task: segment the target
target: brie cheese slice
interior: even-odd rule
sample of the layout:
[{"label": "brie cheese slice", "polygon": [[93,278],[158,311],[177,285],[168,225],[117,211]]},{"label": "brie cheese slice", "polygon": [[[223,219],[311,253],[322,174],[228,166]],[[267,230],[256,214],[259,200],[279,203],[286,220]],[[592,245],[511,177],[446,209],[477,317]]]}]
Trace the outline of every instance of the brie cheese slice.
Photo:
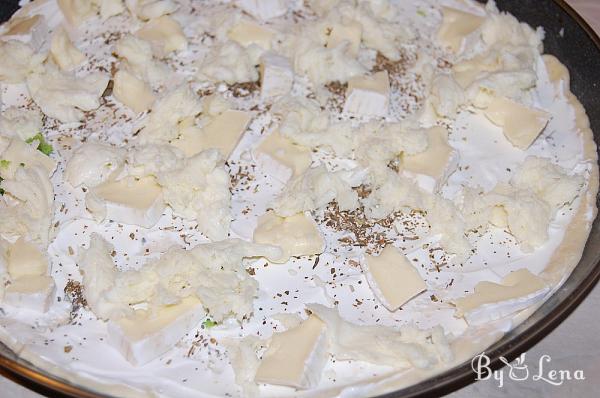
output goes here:
[{"label": "brie cheese slice", "polygon": [[453,8],[447,7],[442,7],[442,12],[443,16],[442,23],[437,35],[440,42],[445,46],[449,47],[452,51],[457,52],[461,49],[463,39],[468,35],[480,27],[484,23],[484,18],[480,16]]},{"label": "brie cheese slice", "polygon": [[448,133],[445,128],[436,126],[427,130],[428,146],[425,151],[411,155],[404,155],[403,160],[403,172],[406,176],[415,180],[420,187],[432,193],[438,191],[452,173],[457,169],[459,161],[459,154],[448,143]]},{"label": "brie cheese slice", "polygon": [[293,67],[289,59],[274,53],[269,52],[262,55],[260,62],[261,98],[264,99],[285,96],[291,92],[294,81],[294,72]]},{"label": "brie cheese slice", "polygon": [[289,386],[304,389],[316,386],[320,379],[322,371],[328,359],[328,342],[325,324],[315,316],[310,316],[307,320],[295,328],[273,335],[270,345],[264,355],[254,378],[255,382]]},{"label": "brie cheese slice", "polygon": [[390,84],[387,71],[383,71],[375,73],[371,76],[359,76],[349,79],[344,108],[344,112],[366,116],[384,116],[388,114],[390,91]]},{"label": "brie cheese slice", "polygon": [[275,32],[254,22],[242,20],[229,31],[228,36],[231,40],[235,41],[241,45],[247,47],[253,44],[257,45],[265,50],[269,50],[271,47],[271,42],[275,36]]},{"label": "brie cheese slice", "polygon": [[151,20],[136,32],[136,36],[151,43],[154,51],[158,57],[162,57],[174,51],[180,51],[187,48],[187,40],[179,23],[169,16],[164,15],[156,19]]},{"label": "brie cheese slice", "polygon": [[117,181],[111,181],[105,182],[91,189],[86,196],[86,206],[93,215],[101,221],[108,219],[127,224],[138,225],[145,228],[150,228],[154,226],[163,213],[166,206],[163,199],[162,190],[153,177],[146,177],[138,179],[128,177]]},{"label": "brie cheese slice", "polygon": [[257,228],[255,229],[253,238],[256,243],[269,244],[281,247],[282,251],[282,256],[271,261],[278,263],[284,263],[288,261],[290,257],[308,255],[319,254],[323,252],[325,248],[325,242],[315,222],[303,212],[289,217],[283,217],[277,216],[273,211],[269,211],[259,218]]},{"label": "brie cheese slice", "polygon": [[124,318],[114,321],[109,321],[107,326],[108,332],[108,342],[114,347],[131,363],[137,366],[144,365],[168,351],[207,315],[197,297],[190,297],[183,299],[180,303],[163,307],[152,314],[137,314],[129,318]]},{"label": "brie cheese slice", "polygon": [[367,255],[365,261],[360,264],[362,268],[370,287],[378,300],[390,311],[396,311],[404,304],[414,297],[427,289],[427,286],[417,271],[411,264],[409,260],[395,247],[389,245],[377,256]]},{"label": "brie cheese slice", "polygon": [[494,124],[502,127],[504,134],[510,143],[516,147],[523,150],[528,149],[546,126],[550,118],[550,114],[542,110],[526,106],[518,103],[507,98],[494,98],[489,105],[484,111],[484,115]]},{"label": "brie cheese slice", "polygon": [[234,150],[246,129],[252,117],[252,113],[243,111],[233,110],[226,110],[215,118],[203,128],[188,128],[183,131],[181,136],[170,143],[183,151],[187,157],[195,155],[205,150],[214,148],[219,150],[226,160]]},{"label": "brie cheese slice", "polygon": [[5,290],[3,303],[19,308],[26,308],[33,311],[40,312],[47,312],[53,301],[54,295],[56,288],[53,278],[49,276],[44,275],[42,276],[25,276],[12,280]]},{"label": "brie cheese slice", "polygon": [[144,81],[137,78],[137,77],[125,70],[118,70],[114,76],[114,81],[113,94],[116,99],[137,113],[150,109],[155,100],[155,97],[153,92],[149,85]]},{"label": "brie cheese slice", "polygon": [[44,254],[39,250],[37,246],[29,242],[26,242],[21,236],[15,243],[8,247],[7,254],[7,267],[9,275],[13,279],[30,276],[45,276],[48,272],[48,261]]},{"label": "brie cheese slice", "polygon": [[257,153],[266,155],[288,168],[292,171],[292,176],[297,176],[303,174],[310,166],[312,162],[311,153],[308,148],[295,144],[289,139],[283,136],[279,132],[274,132],[264,139],[256,150]]}]

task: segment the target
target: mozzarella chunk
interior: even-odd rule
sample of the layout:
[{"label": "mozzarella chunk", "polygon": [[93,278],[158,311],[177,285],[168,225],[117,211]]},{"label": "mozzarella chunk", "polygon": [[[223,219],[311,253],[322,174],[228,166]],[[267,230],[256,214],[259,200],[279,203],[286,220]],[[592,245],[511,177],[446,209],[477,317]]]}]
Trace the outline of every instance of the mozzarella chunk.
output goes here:
[{"label": "mozzarella chunk", "polygon": [[356,57],[360,47],[362,35],[362,25],[354,20],[346,24],[340,23],[332,24],[329,31],[326,41],[326,47],[333,48],[349,43],[346,47],[348,52],[351,56]]},{"label": "mozzarella chunk", "polygon": [[483,17],[456,9],[448,7],[442,7],[442,11],[443,17],[441,25],[437,35],[438,39],[444,46],[448,47],[455,52],[459,52],[464,38],[482,25],[485,19]]},{"label": "mozzarella chunk", "polygon": [[276,132],[274,132],[264,139],[256,150],[257,153],[267,155],[291,170],[293,176],[297,176],[303,174],[310,166],[312,162],[311,153],[309,149],[295,144],[289,139]]},{"label": "mozzarella chunk", "polygon": [[353,77],[348,82],[348,88],[346,94],[346,100],[344,106],[344,112],[367,116],[378,116],[382,117],[387,115],[389,106],[390,86],[389,79],[387,71],[382,71],[369,76]]},{"label": "mozzarella chunk", "polygon": [[255,382],[290,386],[302,389],[312,388],[318,384],[324,367],[328,359],[327,351],[328,343],[325,324],[316,316],[311,316],[305,321],[296,327],[281,333],[274,334],[257,370],[255,377]]},{"label": "mozzarella chunk", "polygon": [[226,238],[232,218],[230,204],[231,200],[230,183],[229,175],[224,167],[224,162],[218,150],[210,149],[199,153],[187,159],[180,168],[158,174],[158,182],[163,188],[165,202],[173,209],[174,213],[187,219],[194,220],[198,223],[198,229],[211,240],[221,240]]},{"label": "mozzarella chunk", "polygon": [[251,21],[242,20],[231,28],[228,34],[229,39],[234,41],[245,47],[247,47],[254,44],[266,50],[271,49],[271,43],[275,36],[275,32],[263,26]]},{"label": "mozzarella chunk", "polygon": [[291,92],[294,81],[294,71],[291,63],[287,58],[274,53],[268,53],[262,54],[260,61],[261,93],[261,99],[267,99],[285,96]]},{"label": "mozzarella chunk", "polygon": [[502,279],[500,283],[486,281],[478,282],[474,289],[474,292],[464,297],[454,300],[457,310],[457,315],[463,317],[471,325],[475,325],[493,321],[517,312],[528,307],[541,300],[551,288],[541,277],[533,274],[525,268],[510,273]]},{"label": "mozzarella chunk", "polygon": [[66,20],[72,25],[77,26],[81,24],[84,20],[92,16],[95,12],[94,6],[94,2],[89,0],[57,0],[57,3]]},{"label": "mozzarella chunk", "polygon": [[108,342],[120,352],[123,357],[135,366],[141,366],[153,360],[168,351],[205,317],[205,312],[202,307],[202,303],[196,297],[189,297],[176,304],[163,306],[150,313],[139,311],[131,317],[123,318],[109,322],[107,327],[108,337]]},{"label": "mozzarella chunk", "polygon": [[150,109],[155,100],[154,94],[150,86],[144,81],[137,78],[137,77],[125,70],[120,70],[115,73],[114,78],[113,94],[116,99],[137,113],[139,113]]},{"label": "mozzarella chunk", "polygon": [[7,249],[7,269],[11,279],[16,279],[29,276],[42,276],[48,274],[48,260],[44,254],[39,249],[36,245],[26,241],[21,237]]},{"label": "mozzarella chunk", "polygon": [[417,271],[406,257],[396,248],[392,246],[386,246],[382,252],[377,256],[367,255],[365,261],[360,264],[362,268],[370,287],[377,298],[389,311],[395,311],[414,297],[426,290],[427,286]]},{"label": "mozzarella chunk", "polygon": [[258,63],[258,57],[236,42],[232,41],[228,41],[223,44],[213,47],[210,52],[203,60],[198,63],[198,79],[213,82],[224,82],[229,84],[249,82],[258,80],[258,73],[255,67]]},{"label": "mozzarella chunk", "polygon": [[108,84],[109,78],[105,73],[93,72],[83,77],[77,77],[63,73],[48,64],[45,71],[41,73],[34,73],[27,78],[27,85],[31,96],[36,103],[47,116],[55,118],[64,123],[77,122],[83,120],[85,111],[96,110],[100,105],[100,98]]},{"label": "mozzarella chunk", "polygon": [[243,111],[231,110],[226,110],[214,118],[205,126],[200,129],[196,128],[188,129],[184,130],[181,135],[177,140],[172,141],[173,145],[181,150],[189,157],[208,149],[218,149],[225,159],[229,157],[239,142],[243,134],[246,130],[252,118],[252,113]]},{"label": "mozzarella chunk", "polygon": [[27,44],[14,40],[0,41],[0,82],[11,83],[11,84],[24,82],[31,73],[39,72],[43,70],[43,65],[46,55],[35,53],[33,49]]},{"label": "mozzarella chunk", "polygon": [[151,44],[146,41],[131,35],[126,35],[117,42],[115,47],[115,51],[118,56],[123,59],[122,65],[129,70],[139,78],[147,82],[153,87],[157,87],[165,84],[171,74],[169,68],[165,65],[153,59]]},{"label": "mozzarella chunk", "polygon": [[136,32],[136,36],[151,43],[155,54],[161,58],[174,51],[181,51],[187,49],[187,40],[179,23],[169,16],[165,15],[151,20]]},{"label": "mozzarella chunk", "polygon": [[256,18],[262,20],[267,20],[281,16],[287,13],[287,6],[286,1],[282,0],[237,0],[236,5]]},{"label": "mozzarella chunk", "polygon": [[164,212],[165,204],[161,188],[152,176],[138,179],[132,178],[124,178],[117,181],[108,181],[94,187],[85,195],[86,207],[100,222],[107,219],[128,224],[138,225],[145,228],[150,228],[155,225]]},{"label": "mozzarella chunk", "polygon": [[78,187],[84,185],[89,188],[96,186],[116,176],[123,167],[125,159],[125,150],[104,143],[87,141],[74,151],[65,168],[64,174],[65,180],[74,187]]},{"label": "mozzarella chunk", "polygon": [[402,162],[404,170],[409,177],[413,177],[422,188],[430,192],[438,191],[448,178],[458,167],[459,159],[458,152],[453,149],[448,143],[448,131],[443,127],[433,127],[426,130],[428,145],[426,150],[417,154],[405,155]]},{"label": "mozzarella chunk", "polygon": [[143,128],[140,132],[138,138],[142,144],[164,144],[178,137],[180,134],[181,123],[185,120],[193,119],[202,109],[202,105],[199,98],[188,85],[182,85],[165,94],[155,102],[152,108],[152,112],[143,119],[141,124]]},{"label": "mozzarella chunk", "polygon": [[438,75],[433,80],[431,85],[429,101],[433,107],[437,115],[441,117],[455,117],[459,107],[465,103],[466,99],[465,94],[463,89],[451,75]]},{"label": "mozzarella chunk", "polygon": [[54,33],[52,37],[50,49],[50,56],[53,61],[57,65],[63,70],[72,70],[86,61],[85,55],[73,45],[65,29],[61,25]]},{"label": "mozzarella chunk", "polygon": [[5,23],[6,29],[2,36],[5,40],[15,40],[27,43],[35,50],[39,50],[46,42],[49,34],[49,29],[45,17],[42,15],[32,15],[34,16],[20,17],[14,17]]},{"label": "mozzarella chunk", "polygon": [[542,110],[526,106],[518,103],[507,98],[495,98],[484,111],[485,116],[493,123],[503,128],[504,134],[510,143],[516,147],[523,150],[528,149],[546,126],[550,118],[550,114]]},{"label": "mozzarella chunk", "polygon": [[54,299],[56,288],[53,278],[45,276],[25,276],[12,280],[9,286],[6,287],[4,297],[4,303],[19,308],[24,308],[38,312],[47,312]]},{"label": "mozzarella chunk", "polygon": [[138,177],[152,176],[157,177],[162,173],[169,171],[178,169],[184,166],[185,160],[184,154],[178,149],[170,145],[166,144],[164,145],[149,145],[137,146],[129,150],[127,156],[127,174]]},{"label": "mozzarella chunk", "polygon": [[37,109],[23,109],[14,107],[10,107],[3,110],[0,116],[0,134],[9,137],[16,136],[24,140],[26,140],[38,134],[42,129],[42,115]]},{"label": "mozzarella chunk", "polygon": [[321,254],[325,248],[325,242],[315,222],[308,216],[302,213],[287,217],[279,217],[273,211],[269,211],[258,219],[258,224],[254,232],[253,238],[256,243],[269,244],[280,246],[283,252],[282,257],[272,260],[277,263],[285,263],[293,256],[299,256]]}]

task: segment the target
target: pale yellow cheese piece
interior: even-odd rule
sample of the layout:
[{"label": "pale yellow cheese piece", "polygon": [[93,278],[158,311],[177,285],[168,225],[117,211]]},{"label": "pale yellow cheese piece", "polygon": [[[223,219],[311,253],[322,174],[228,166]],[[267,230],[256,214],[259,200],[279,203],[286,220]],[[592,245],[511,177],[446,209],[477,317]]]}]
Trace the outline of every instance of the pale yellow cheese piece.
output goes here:
[{"label": "pale yellow cheese piece", "polygon": [[445,46],[449,47],[452,51],[457,52],[460,50],[464,37],[471,33],[480,27],[484,21],[484,18],[480,16],[453,8],[447,7],[442,7],[442,11],[443,17],[442,24],[437,34],[438,40]]},{"label": "pale yellow cheese piece", "polygon": [[338,23],[334,24],[329,28],[330,30],[326,42],[326,47],[330,48],[334,48],[345,42],[348,43],[348,53],[355,57],[358,55],[362,37],[362,25],[355,21],[345,24]]},{"label": "pale yellow cheese piece", "polygon": [[266,50],[271,49],[271,42],[275,36],[275,32],[254,22],[243,20],[237,24],[229,31],[228,36],[231,40],[235,41],[245,47],[254,44]]},{"label": "pale yellow cheese piece", "polygon": [[183,299],[180,303],[163,307],[151,314],[141,311],[137,312],[134,316],[108,322],[108,341],[130,362],[135,365],[142,365],[158,357],[168,351],[205,317],[205,312],[200,301],[196,298],[191,296]]},{"label": "pale yellow cheese piece", "polygon": [[325,242],[315,222],[303,212],[289,217],[281,217],[277,215],[272,211],[268,211],[258,219],[258,225],[254,232],[253,238],[256,243],[267,244],[278,246],[282,249],[282,256],[271,261],[278,263],[283,263],[288,261],[291,256],[298,256],[319,254],[323,252],[325,248]]},{"label": "pale yellow cheese piece", "polygon": [[155,96],[149,85],[144,81],[125,70],[118,70],[115,74],[114,79],[113,94],[116,99],[137,113],[150,109],[155,100]]},{"label": "pale yellow cheese piece", "polygon": [[414,297],[427,289],[427,285],[405,255],[393,246],[387,245],[379,256],[375,256],[367,255],[362,267],[368,282],[375,295],[389,311],[396,311],[404,304]]},{"label": "pale yellow cheese piece", "polygon": [[533,274],[525,268],[510,273],[502,279],[501,284],[487,281],[483,281],[476,284],[473,293],[453,301],[461,314],[465,313],[486,304],[492,304],[520,298],[544,289],[547,285],[543,279]]},{"label": "pale yellow cheese piece", "polygon": [[26,241],[21,237],[13,244],[8,248],[7,263],[8,272],[11,278],[18,278],[26,276],[42,276],[48,274],[48,260],[36,245]]},{"label": "pale yellow cheese piece", "polygon": [[51,40],[50,52],[50,56],[54,63],[60,67],[60,69],[68,71],[73,69],[86,61],[85,55],[78,49],[74,45],[70,39],[65,29],[61,25],[54,33]]},{"label": "pale yellow cheese piece", "polygon": [[326,326],[317,316],[311,315],[306,321],[294,328],[281,333],[274,334],[268,349],[263,356],[254,379],[257,383],[264,383],[289,386],[299,388],[309,388],[315,386],[318,382],[327,359],[327,349]]},{"label": "pale yellow cheese piece", "polygon": [[180,149],[189,157],[207,149],[214,148],[219,149],[226,160],[235,148],[241,138],[252,118],[252,113],[243,111],[233,110],[226,110],[217,116],[209,123],[201,129],[193,128],[185,129],[179,138],[170,143]]},{"label": "pale yellow cheese piece", "polygon": [[547,124],[550,118],[550,114],[542,110],[526,106],[506,98],[494,98],[486,109],[483,111],[485,116],[493,123],[503,128],[504,134],[510,143],[519,149],[526,150],[535,140],[543,130]]},{"label": "pale yellow cheese piece", "polygon": [[274,132],[261,142],[256,151],[268,156],[292,170],[294,176],[300,175],[309,168],[312,162],[311,154],[310,150],[305,147],[294,144],[291,140],[283,136],[279,132]]},{"label": "pale yellow cheese piece", "polygon": [[187,40],[179,23],[169,16],[165,15],[155,19],[151,20],[136,32],[136,36],[151,43],[157,56],[162,57],[174,51],[180,51],[187,48]]},{"label": "pale yellow cheese piece", "polygon": [[444,183],[451,169],[452,164],[456,157],[456,153],[452,147],[448,144],[448,132],[444,127],[437,126],[427,129],[428,146],[426,150],[420,153],[403,156],[403,164],[404,170],[413,173],[425,175],[434,179],[437,186]]},{"label": "pale yellow cheese piece", "polygon": [[94,14],[94,5],[92,1],[88,0],[57,0],[58,5],[66,20],[72,25],[77,26],[87,18]]}]

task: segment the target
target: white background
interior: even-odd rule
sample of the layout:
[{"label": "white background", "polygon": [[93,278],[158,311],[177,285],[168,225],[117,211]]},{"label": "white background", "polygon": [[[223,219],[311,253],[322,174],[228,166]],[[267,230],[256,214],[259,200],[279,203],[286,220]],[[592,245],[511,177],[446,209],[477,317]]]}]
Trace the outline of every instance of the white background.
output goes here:
[{"label": "white background", "polygon": [[[525,362],[528,366],[530,377],[528,381],[513,381],[508,378],[506,368],[504,372],[505,378],[503,387],[499,389],[497,380],[479,381],[449,395],[448,398],[471,398],[475,397],[498,398],[512,397],[543,398],[579,398],[596,396],[600,390],[600,317],[597,312],[600,305],[600,285],[595,288],[581,305],[556,329],[527,353]],[[546,354],[551,357],[551,362],[544,364],[544,374],[553,369],[574,371],[578,369],[583,370],[586,381],[567,380],[561,386],[554,386],[542,381],[531,381],[531,375],[539,373],[538,362],[541,356]],[[568,0],[595,29],[600,33],[600,0]],[[40,398],[41,396],[26,389],[0,376],[0,398]]]}]

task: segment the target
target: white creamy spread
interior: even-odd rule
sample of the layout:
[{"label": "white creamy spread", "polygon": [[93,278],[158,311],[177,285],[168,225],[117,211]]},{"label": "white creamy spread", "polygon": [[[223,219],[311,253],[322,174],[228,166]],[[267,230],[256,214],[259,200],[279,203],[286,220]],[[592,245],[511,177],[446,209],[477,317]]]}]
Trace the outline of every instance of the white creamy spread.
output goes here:
[{"label": "white creamy spread", "polygon": [[561,69],[541,57],[543,29],[535,30],[498,10],[492,1],[485,6],[469,1],[321,1],[243,0],[226,3],[196,0],[40,0],[24,3],[21,11],[0,29],[0,278],[1,340],[43,367],[54,366],[79,382],[133,388],[119,395],[197,396],[365,396],[388,383],[415,379],[415,372],[435,373],[461,359],[462,339],[492,343],[517,322],[518,313],[540,304],[558,285],[549,285],[543,274],[579,211],[591,224],[595,208],[578,209],[594,188],[595,159],[588,159],[566,81],[555,80]]}]

